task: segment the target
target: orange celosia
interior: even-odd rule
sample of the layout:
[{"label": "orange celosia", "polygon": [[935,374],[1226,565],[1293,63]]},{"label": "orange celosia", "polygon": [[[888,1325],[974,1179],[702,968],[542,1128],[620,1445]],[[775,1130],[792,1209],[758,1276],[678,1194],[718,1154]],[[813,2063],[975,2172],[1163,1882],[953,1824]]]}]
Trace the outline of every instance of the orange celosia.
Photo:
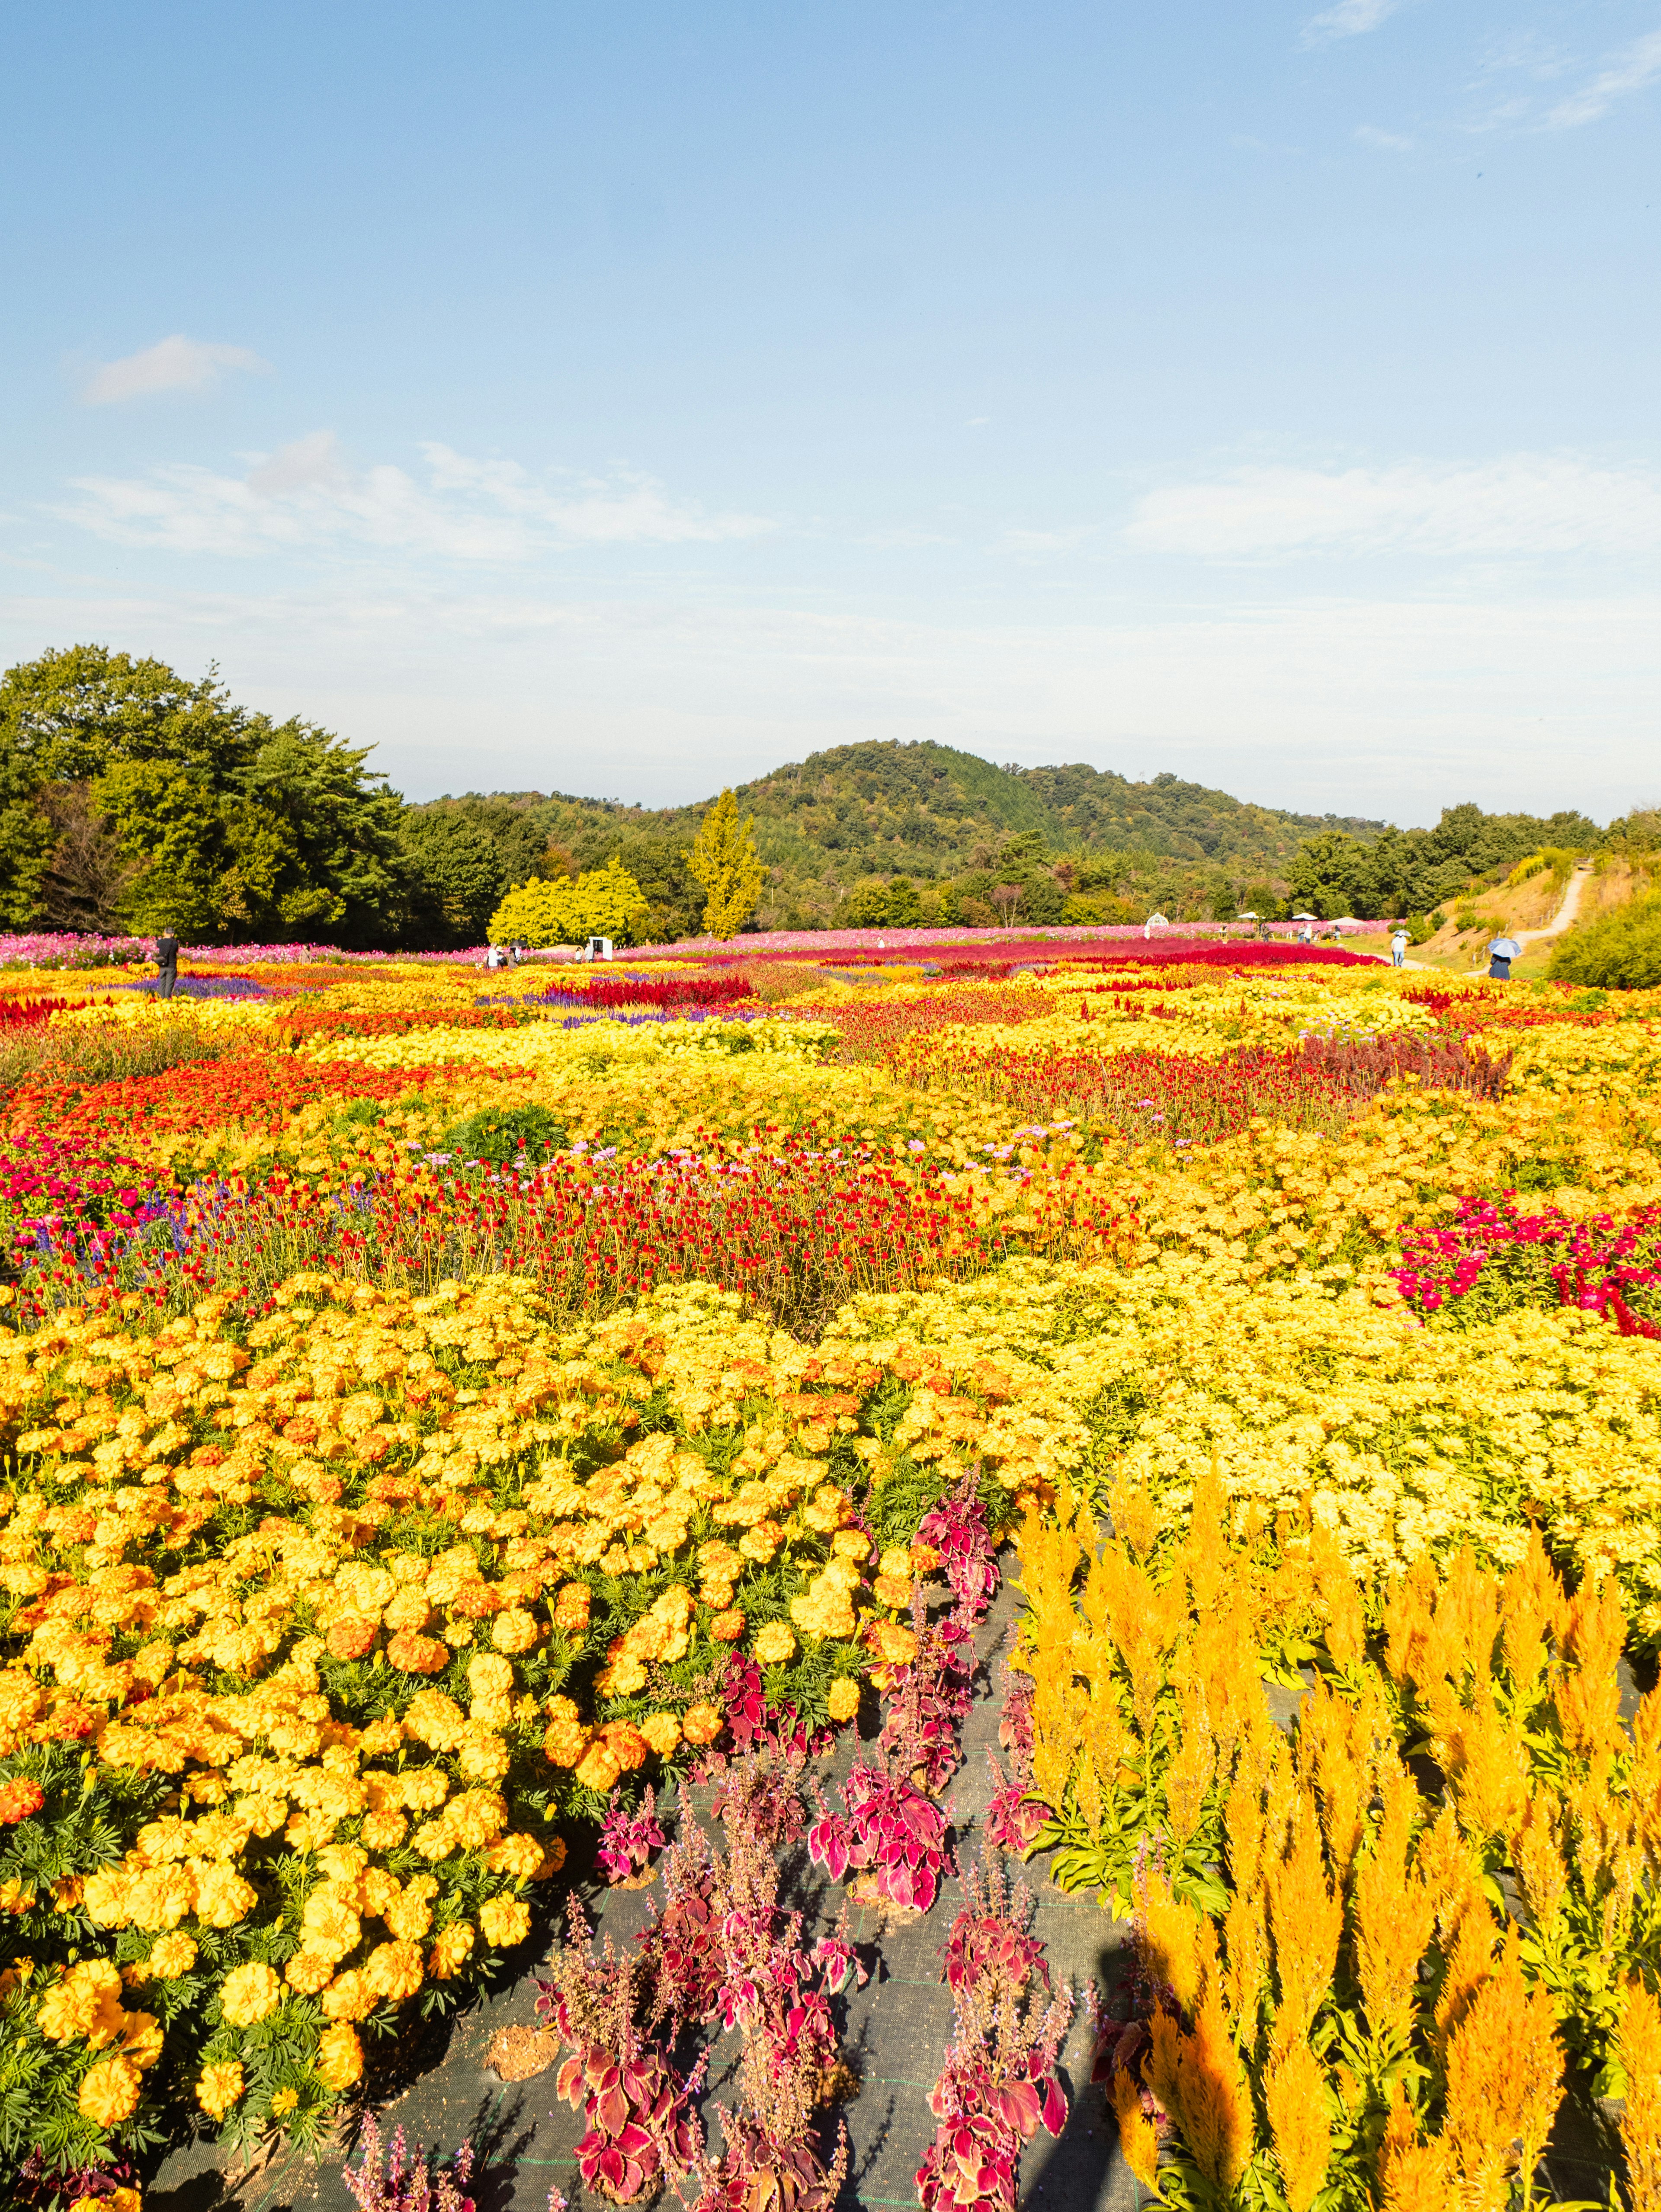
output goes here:
[{"label": "orange celosia", "polygon": [[1156,2190],[1159,2142],[1158,2126],[1143,2109],[1141,2089],[1129,2069],[1121,2067],[1114,2072],[1111,2083],[1112,2103],[1118,2124],[1121,2148],[1132,2172],[1145,2189]]},{"label": "orange celosia", "polygon": [[1628,2166],[1628,2202],[1631,2212],[1661,2212],[1661,2003],[1635,1977],[1628,1984],[1616,2050],[1626,2080],[1626,2099],[1619,2128]]},{"label": "orange celosia", "polygon": [[1323,2069],[1303,2035],[1289,2027],[1287,2033],[1276,2035],[1277,2055],[1272,2061],[1264,2084],[1265,2100],[1275,2154],[1282,2176],[1289,2212],[1308,2212],[1324,2180],[1331,2159],[1331,2133]]}]

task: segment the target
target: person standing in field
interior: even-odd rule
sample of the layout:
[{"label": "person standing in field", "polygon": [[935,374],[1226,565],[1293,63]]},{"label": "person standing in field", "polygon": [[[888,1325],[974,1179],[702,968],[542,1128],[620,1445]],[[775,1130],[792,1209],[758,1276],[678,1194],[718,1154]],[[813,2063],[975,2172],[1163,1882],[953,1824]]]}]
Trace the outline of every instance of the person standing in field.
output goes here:
[{"label": "person standing in field", "polygon": [[1402,968],[1409,943],[1408,934],[1405,930],[1398,927],[1390,939],[1393,966],[1398,969]]},{"label": "person standing in field", "polygon": [[157,969],[157,998],[162,1000],[170,1000],[176,988],[178,960],[179,950],[179,941],[171,924],[165,923],[161,933],[155,941],[155,958]]}]

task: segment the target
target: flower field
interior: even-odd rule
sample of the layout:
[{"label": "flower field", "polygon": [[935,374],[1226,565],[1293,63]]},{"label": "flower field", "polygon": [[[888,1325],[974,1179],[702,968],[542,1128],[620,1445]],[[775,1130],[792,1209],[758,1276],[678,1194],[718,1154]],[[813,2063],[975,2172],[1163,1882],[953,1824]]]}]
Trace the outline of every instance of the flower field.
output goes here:
[{"label": "flower field", "polygon": [[[314,2142],[377,2099],[409,2030],[538,1961],[584,2186],[612,2202],[829,2208],[848,2172],[836,2114],[842,1995],[880,1965],[838,1920],[813,1933],[781,1889],[794,1847],[851,1899],[936,1919],[957,2026],[935,2060],[922,2206],[1015,2205],[1029,2142],[1069,2123],[1056,2052],[1076,2009],[1093,2023],[1096,2080],[1071,2085],[1153,2199],[1205,2212],[1547,2204],[1542,2156],[1565,2110],[1600,2132],[1614,2203],[1661,2205],[1661,995],[1445,983],[1318,949],[1100,940],[878,944],[871,933],[560,969],[239,952],[165,1007],[137,988],[129,946],[85,966],[69,939],[0,977],[0,2147],[31,2203],[111,2197],[191,2132]],[[1019,1881],[1023,1862],[1135,1924],[1135,1971],[1109,1991],[1055,1986]],[[1004,1701],[997,1796],[971,1853],[949,1802],[964,1715],[977,1694]],[[607,1881],[653,1884],[648,1933],[622,1954],[592,1941],[584,1901]],[[1018,1638],[989,1686],[972,1639],[1004,1577],[1019,1588]],[[743,2030],[744,2063],[716,2097],[709,2051],[722,2028]],[[688,1777],[713,1791],[707,1828],[668,1808]]]}]

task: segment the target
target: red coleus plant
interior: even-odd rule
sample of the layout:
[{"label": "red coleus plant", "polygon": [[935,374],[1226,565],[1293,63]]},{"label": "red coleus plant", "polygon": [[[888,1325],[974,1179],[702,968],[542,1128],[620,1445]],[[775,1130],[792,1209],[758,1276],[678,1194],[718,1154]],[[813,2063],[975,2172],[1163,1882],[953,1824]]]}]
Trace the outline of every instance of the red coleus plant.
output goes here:
[{"label": "red coleus plant", "polygon": [[1000,1741],[1009,1759],[1007,1775],[995,1755],[989,1752],[988,1760],[995,1790],[983,1823],[987,1840],[995,1847],[1024,1858],[1031,1850],[1052,1814],[1052,1808],[1032,1798],[1034,1733],[1032,1714],[1034,1686],[1030,1676],[1013,1673],[1006,1659],[1002,1668],[1005,1693],[999,1729]]},{"label": "red coleus plant", "polygon": [[645,1868],[654,1850],[661,1849],[667,1839],[657,1819],[655,1793],[648,1784],[638,1810],[631,1812],[622,1798],[620,1789],[612,1790],[596,1854],[611,1884],[627,1881]]},{"label": "red coleus plant", "polygon": [[583,2184],[613,2203],[630,2206],[655,2193],[664,2179],[677,2179],[691,2169],[702,2148],[692,2106],[703,2069],[684,2080],[676,2071],[666,2051],[652,2039],[660,2019],[647,1958],[640,1954],[618,1958],[609,1941],[597,1958],[582,1906],[573,1898],[568,1909],[571,1940],[552,1954],[550,1979],[540,1982],[537,2008],[572,2050],[557,2076],[557,2094],[583,2112],[588,2127],[575,2152]]},{"label": "red coleus plant", "polygon": [[908,1778],[893,1777],[866,1761],[855,1765],[842,1790],[847,1817],[833,1813],[820,1801],[820,1817],[808,1832],[809,1856],[837,1881],[851,1867],[868,1874],[875,1895],[902,1907],[927,1911],[935,1900],[946,1860],[946,1821],[940,1808]]},{"label": "red coleus plant", "polygon": [[1058,2136],[1066,2121],[1067,2100],[1054,2069],[1074,2005],[1068,1987],[1052,1996],[1041,1944],[1031,1933],[1032,1900],[1023,1887],[1011,1893],[995,1860],[964,1875],[965,1905],[954,1921],[946,1948],[946,1976],[955,1999],[956,2032],[929,2102],[940,2125],[916,2180],[923,2212],[985,2207],[1015,2212],[1021,2149],[1042,2125]]}]

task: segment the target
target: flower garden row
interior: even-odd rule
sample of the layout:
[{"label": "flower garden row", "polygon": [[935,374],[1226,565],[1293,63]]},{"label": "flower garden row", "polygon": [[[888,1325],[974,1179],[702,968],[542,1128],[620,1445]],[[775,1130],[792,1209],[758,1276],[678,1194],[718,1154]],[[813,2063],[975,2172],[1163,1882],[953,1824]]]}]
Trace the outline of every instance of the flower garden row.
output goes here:
[{"label": "flower garden row", "polygon": [[[777,1895],[782,1840],[903,1911],[958,1893],[941,1803],[973,1678],[968,1638],[1012,1541],[1026,1608],[988,1849],[1025,1852],[1137,1918],[1139,1978],[1098,2021],[1099,2081],[1143,2184],[1189,2205],[1520,2203],[1563,2094],[1624,2093],[1631,2202],[1661,2164],[1659,1708],[1621,1723],[1615,1662],[1661,1646],[1661,1246],[1655,1005],[1642,996],[1436,992],[1351,961],[1146,962],[1135,945],[1062,948],[1007,974],[785,961],[484,975],[459,963],[292,966],[256,994],[160,1007],[91,969],[13,989],[3,1175],[13,1332],[0,1339],[0,2148],[100,2195],[187,2126],[316,2137],[373,2083],[380,2041],[520,1961],[590,1857],[621,1877],[662,1854],[658,1932],[636,1957],[557,1945],[547,2008],[573,2056],[560,2084],[587,2112],[583,2174],[603,2194],[829,2203],[842,2175],[829,2107],[841,1990],[871,1967],[837,1930],[809,1942]],[[946,1957],[959,2027],[941,2066],[923,2203],[1014,2203],[1022,2143],[1066,2112],[1053,2064],[1068,2013],[996,1861],[965,1868]],[[717,1780],[718,1840],[665,1833],[643,1792],[691,1765]],[[746,2064],[715,2139],[701,2052],[714,2022],[745,2029]],[[856,1725],[868,1747],[837,1805],[814,1794],[825,1732]],[[1289,1737],[1269,1721],[1266,1680],[1303,1692]]]}]

